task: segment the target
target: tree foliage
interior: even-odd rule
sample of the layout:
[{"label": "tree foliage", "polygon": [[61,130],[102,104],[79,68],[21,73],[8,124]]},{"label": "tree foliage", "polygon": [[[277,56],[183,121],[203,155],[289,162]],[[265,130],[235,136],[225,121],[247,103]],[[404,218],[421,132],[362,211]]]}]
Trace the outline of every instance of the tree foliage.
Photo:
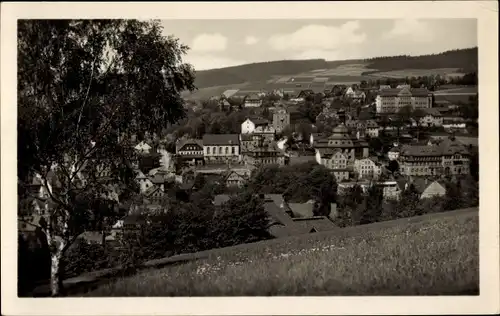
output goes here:
[{"label": "tree foliage", "polygon": [[[176,122],[185,115],[180,91],[194,89],[194,72],[191,66],[182,62],[182,57],[189,49],[175,38],[163,36],[159,21],[115,20],[19,20],[18,27],[18,178],[21,184],[28,184],[32,175],[39,175],[54,204],[48,215],[48,224],[44,228],[54,259],[58,262],[71,243],[85,227],[93,201],[102,198],[118,202],[132,184],[135,176],[131,164],[136,158],[131,148],[131,136],[136,135],[141,139],[148,133],[160,133],[163,127]],[[59,279],[60,271],[53,271],[52,280]],[[53,294],[58,295],[58,287],[53,283]]]}]

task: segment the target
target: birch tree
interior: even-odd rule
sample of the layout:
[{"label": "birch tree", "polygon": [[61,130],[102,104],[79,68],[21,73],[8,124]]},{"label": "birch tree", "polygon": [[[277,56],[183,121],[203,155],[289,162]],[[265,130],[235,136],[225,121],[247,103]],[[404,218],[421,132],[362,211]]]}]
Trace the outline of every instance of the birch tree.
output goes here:
[{"label": "birch tree", "polygon": [[51,253],[51,291],[53,296],[60,295],[62,274],[61,259],[71,244],[88,226],[93,219],[107,216],[95,212],[103,209],[100,200],[115,206],[133,187],[134,175],[133,168],[134,154],[130,140],[133,134],[141,138],[147,132],[160,134],[161,129],[185,116],[181,91],[194,89],[194,72],[191,66],[183,62],[182,57],[189,49],[172,36],[165,36],[159,21],[115,20],[18,20],[18,177],[20,198],[31,194],[27,188],[35,176],[39,179],[47,196],[32,196],[46,205],[44,220],[38,224],[45,234]]}]

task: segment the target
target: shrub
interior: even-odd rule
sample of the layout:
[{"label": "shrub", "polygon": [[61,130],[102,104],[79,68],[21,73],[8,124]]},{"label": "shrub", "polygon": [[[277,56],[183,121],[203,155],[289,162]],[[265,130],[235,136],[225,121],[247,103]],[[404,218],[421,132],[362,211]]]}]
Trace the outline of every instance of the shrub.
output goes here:
[{"label": "shrub", "polygon": [[65,278],[73,277],[88,272],[109,268],[111,264],[111,254],[105,251],[103,245],[95,243],[89,243],[82,238],[78,238],[75,242],[66,252],[60,264],[64,266]]}]

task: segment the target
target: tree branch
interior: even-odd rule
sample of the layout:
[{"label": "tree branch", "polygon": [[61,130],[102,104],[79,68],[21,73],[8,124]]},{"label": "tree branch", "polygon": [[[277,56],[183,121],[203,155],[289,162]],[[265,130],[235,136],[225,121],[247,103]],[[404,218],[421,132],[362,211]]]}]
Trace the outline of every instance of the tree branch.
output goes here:
[{"label": "tree branch", "polygon": [[92,63],[90,80],[89,81],[86,93],[85,98],[80,109],[80,111],[77,123],[76,130],[77,138],[79,134],[79,126],[82,116],[83,110],[87,101],[89,95],[91,84],[93,80],[94,71],[95,65],[95,63],[97,59],[97,54],[96,54]]},{"label": "tree branch", "polygon": [[38,225],[34,224],[31,222],[25,220],[18,217],[18,221],[21,222],[28,224],[35,227],[39,228],[43,230],[44,228]]}]

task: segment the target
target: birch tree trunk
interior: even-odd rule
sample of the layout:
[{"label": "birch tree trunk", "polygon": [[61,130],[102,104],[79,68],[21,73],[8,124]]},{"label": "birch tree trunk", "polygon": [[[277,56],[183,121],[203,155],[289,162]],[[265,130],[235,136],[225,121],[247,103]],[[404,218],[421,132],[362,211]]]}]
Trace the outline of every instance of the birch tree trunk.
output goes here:
[{"label": "birch tree trunk", "polygon": [[[61,247],[56,247],[55,251],[51,252],[51,279],[50,283],[51,289],[51,296],[55,297],[59,296],[61,293],[63,285],[62,281],[62,276],[61,261],[63,252]],[[61,246],[64,247],[64,243],[62,243]]]},{"label": "birch tree trunk", "polygon": [[47,240],[49,246],[51,258],[51,277],[50,282],[51,296],[55,297],[60,296],[62,291],[63,285],[62,281],[63,275],[63,269],[61,265],[61,262],[63,255],[67,242],[64,238],[60,236],[56,236],[50,228],[45,231]]}]

